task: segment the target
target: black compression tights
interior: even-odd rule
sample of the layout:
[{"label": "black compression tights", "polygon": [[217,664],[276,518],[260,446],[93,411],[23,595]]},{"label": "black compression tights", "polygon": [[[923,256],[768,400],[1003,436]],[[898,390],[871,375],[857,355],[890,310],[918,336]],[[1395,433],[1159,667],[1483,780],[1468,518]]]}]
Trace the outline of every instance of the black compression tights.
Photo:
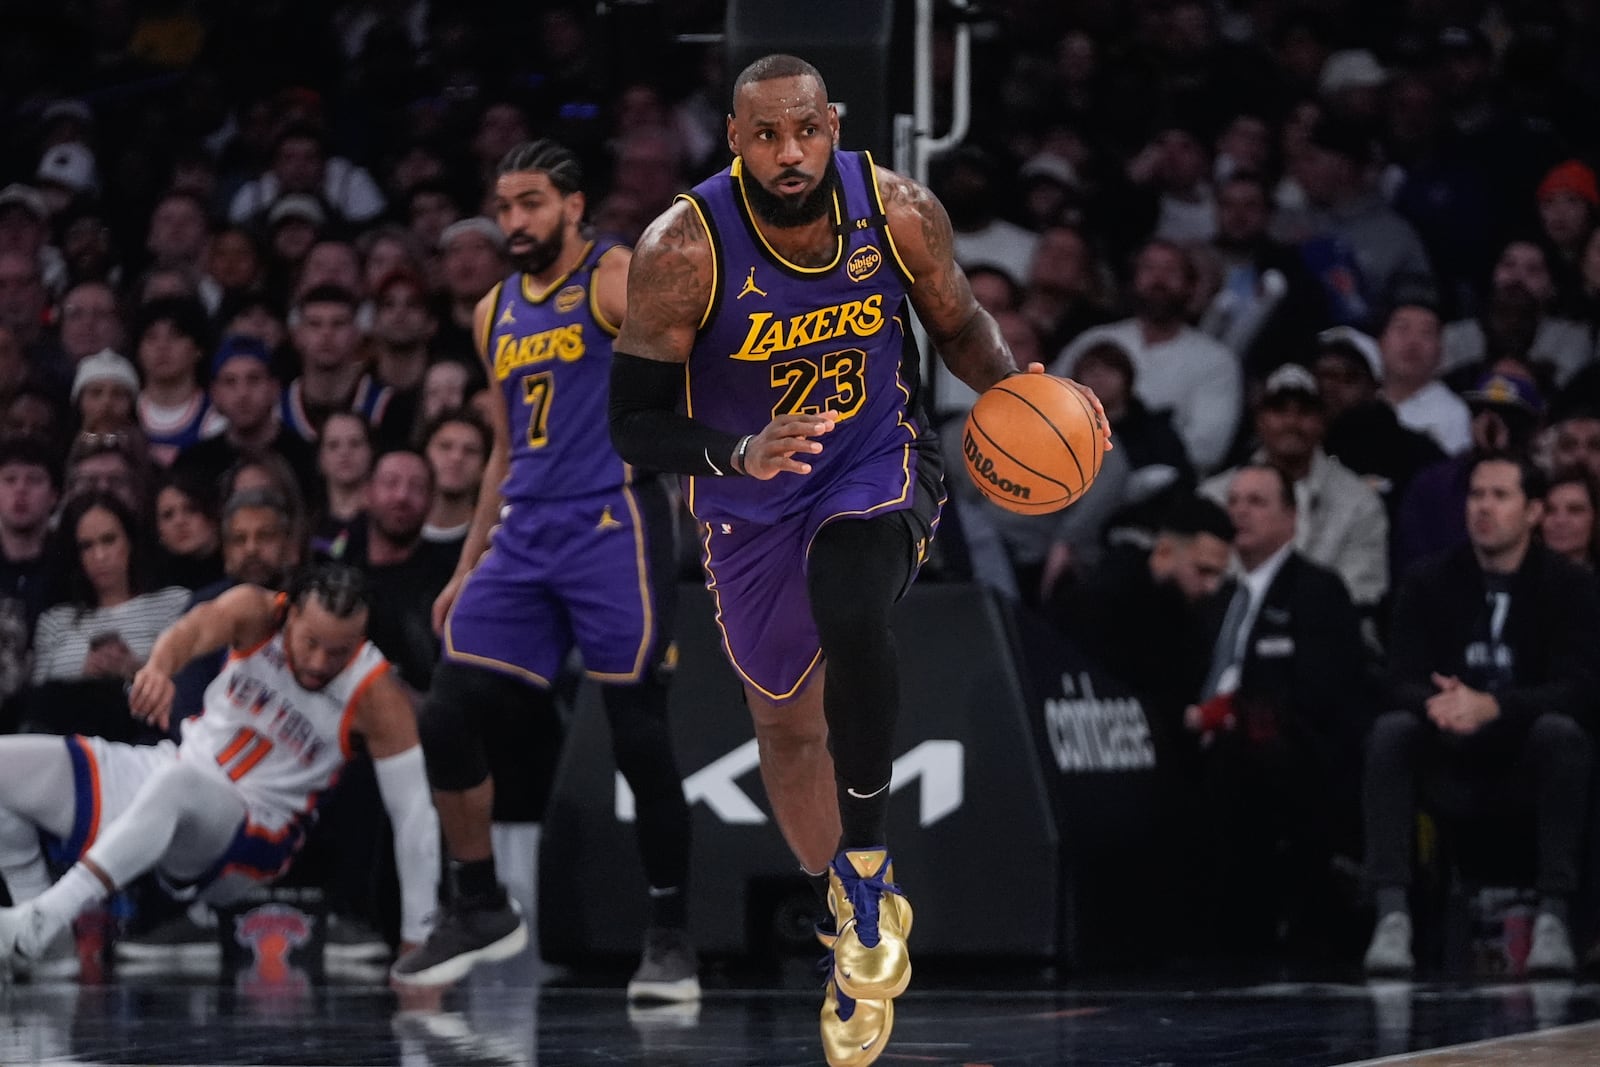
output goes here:
[{"label": "black compression tights", "polygon": [[819,531],[810,550],[807,584],[809,599],[825,662],[824,709],[835,768],[843,835],[841,848],[863,848],[883,845],[893,753],[892,745],[900,698],[897,655],[889,624],[890,609],[908,583],[912,565],[909,529],[903,516],[895,513],[864,520],[837,520]]},{"label": "black compression tights", "polygon": [[649,885],[656,889],[680,889],[686,885],[690,840],[689,817],[668,724],[666,686],[649,676],[642,683],[626,685],[606,684],[602,688],[616,764],[635,796],[638,842]]}]

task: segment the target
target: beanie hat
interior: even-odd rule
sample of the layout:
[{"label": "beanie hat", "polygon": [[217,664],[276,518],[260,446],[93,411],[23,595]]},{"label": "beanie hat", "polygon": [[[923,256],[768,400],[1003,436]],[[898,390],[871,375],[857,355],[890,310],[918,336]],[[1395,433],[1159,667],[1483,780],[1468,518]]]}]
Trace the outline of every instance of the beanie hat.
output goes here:
[{"label": "beanie hat", "polygon": [[1600,189],[1597,185],[1596,173],[1589,167],[1578,160],[1568,160],[1551,169],[1537,187],[1537,200],[1541,203],[1561,193],[1568,193],[1576,196],[1592,206],[1600,206]]},{"label": "beanie hat", "polygon": [[71,400],[75,403],[84,388],[90,383],[104,381],[114,382],[123,386],[136,396],[140,387],[138,374],[132,363],[121,355],[108,348],[86,357],[78,362],[70,394]]}]

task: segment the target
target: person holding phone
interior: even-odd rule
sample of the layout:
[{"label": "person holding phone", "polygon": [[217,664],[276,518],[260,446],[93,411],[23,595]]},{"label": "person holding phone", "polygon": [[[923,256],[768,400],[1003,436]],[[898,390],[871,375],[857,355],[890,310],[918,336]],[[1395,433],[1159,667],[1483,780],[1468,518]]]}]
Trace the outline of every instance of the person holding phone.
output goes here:
[{"label": "person holding phone", "polygon": [[67,601],[43,612],[35,632],[33,684],[92,679],[130,680],[148,657],[158,634],[182,614],[190,593],[179,586],[157,589],[148,581],[134,516],[120,499],[107,493],[93,492],[74,498],[66,507],[57,534],[65,540],[59,555],[67,561]]}]

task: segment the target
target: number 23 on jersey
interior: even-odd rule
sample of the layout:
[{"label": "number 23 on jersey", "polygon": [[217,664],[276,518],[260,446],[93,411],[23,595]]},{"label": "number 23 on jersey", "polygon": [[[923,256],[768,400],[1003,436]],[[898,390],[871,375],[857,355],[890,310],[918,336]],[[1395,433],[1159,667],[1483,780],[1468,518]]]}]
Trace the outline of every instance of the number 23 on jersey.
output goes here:
[{"label": "number 23 on jersey", "polygon": [[[792,414],[818,414],[825,410],[835,412],[841,421],[856,415],[866,400],[864,373],[866,354],[862,349],[850,348],[822,355],[818,360],[799,358],[771,364],[771,386],[784,391],[772,409],[773,416]],[[832,394],[819,405],[811,398],[820,380],[831,384]]]}]

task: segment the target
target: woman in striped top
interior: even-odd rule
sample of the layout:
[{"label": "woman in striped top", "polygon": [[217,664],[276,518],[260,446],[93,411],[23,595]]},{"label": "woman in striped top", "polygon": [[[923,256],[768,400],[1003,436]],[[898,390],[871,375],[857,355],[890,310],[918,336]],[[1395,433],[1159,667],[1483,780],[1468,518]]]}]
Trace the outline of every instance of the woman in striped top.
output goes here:
[{"label": "woman in striped top", "polygon": [[152,590],[146,583],[143,553],[139,549],[133,514],[120,499],[108,493],[92,492],[69,501],[59,527],[61,557],[66,561],[68,601],[44,611],[35,631],[33,684],[101,678],[130,679],[149,654],[157,636],[183,613],[190,593],[179,586]]}]

